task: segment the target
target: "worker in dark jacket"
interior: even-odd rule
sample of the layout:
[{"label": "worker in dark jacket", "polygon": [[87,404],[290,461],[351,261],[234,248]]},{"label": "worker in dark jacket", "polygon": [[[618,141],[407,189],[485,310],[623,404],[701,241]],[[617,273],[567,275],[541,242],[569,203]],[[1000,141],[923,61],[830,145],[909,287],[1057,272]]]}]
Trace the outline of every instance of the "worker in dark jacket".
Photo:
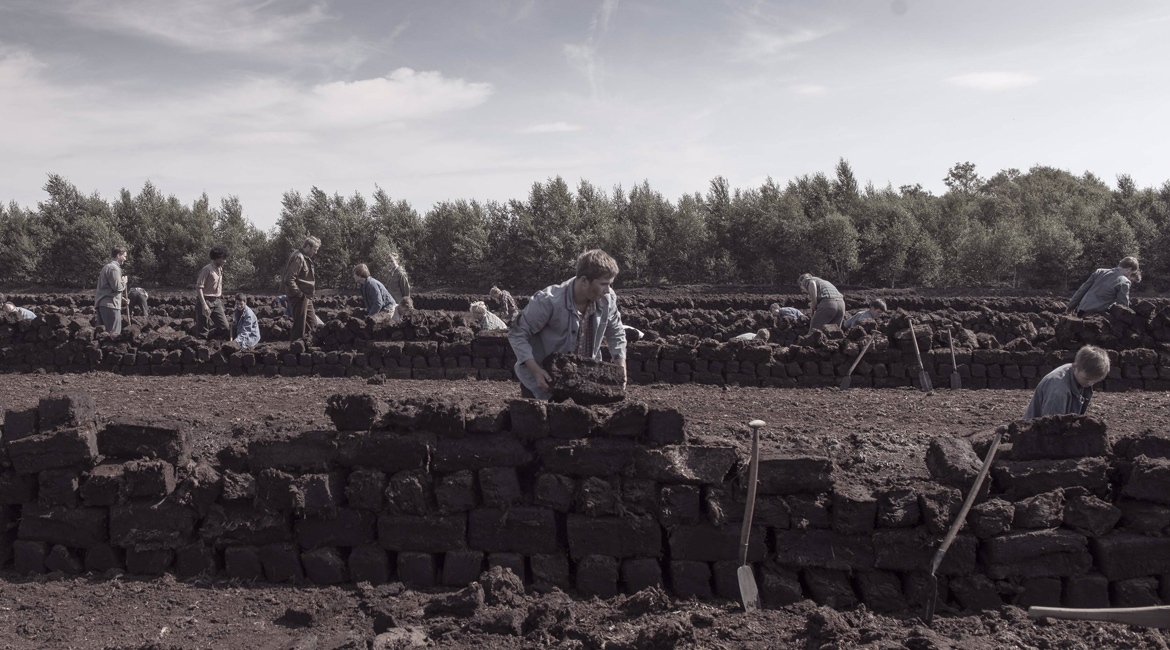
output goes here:
[{"label": "worker in dark jacket", "polygon": [[1093,385],[1105,379],[1110,370],[1110,362],[1107,354],[1103,349],[1093,346],[1085,346],[1078,351],[1073,363],[1060,366],[1046,375],[1038,384],[1033,397],[1023,416],[1024,420],[1048,415],[1069,414],[1085,415],[1093,392]]},{"label": "worker in dark jacket", "polygon": [[367,312],[367,316],[373,316],[383,311],[393,312],[396,302],[387,289],[380,281],[372,277],[366,264],[359,264],[354,268],[353,277],[358,284]]},{"label": "worker in dark jacket", "polygon": [[312,301],[315,290],[315,268],[312,258],[318,251],[321,244],[320,239],[311,236],[306,238],[301,248],[293,253],[290,257],[283,275],[281,285],[288,293],[292,316],[291,340],[295,341],[304,337],[307,323],[316,323],[316,317]]},{"label": "worker in dark jacket", "polygon": [[1080,314],[1105,312],[1109,310],[1114,303],[1129,307],[1129,294],[1132,283],[1140,281],[1141,277],[1138,261],[1135,257],[1124,257],[1114,269],[1097,268],[1081,286],[1068,303],[1067,312]]}]

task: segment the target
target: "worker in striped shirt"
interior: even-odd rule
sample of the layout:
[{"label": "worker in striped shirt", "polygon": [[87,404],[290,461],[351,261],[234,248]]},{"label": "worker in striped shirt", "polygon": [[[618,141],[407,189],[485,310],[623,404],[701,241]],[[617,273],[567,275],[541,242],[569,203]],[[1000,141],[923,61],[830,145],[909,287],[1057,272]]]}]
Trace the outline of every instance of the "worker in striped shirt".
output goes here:
[{"label": "worker in striped shirt", "polygon": [[844,318],[845,307],[842,295],[832,283],[806,273],[800,276],[798,280],[801,290],[807,293],[810,301],[811,319],[809,333],[817,329],[821,329],[830,324],[841,326]]}]

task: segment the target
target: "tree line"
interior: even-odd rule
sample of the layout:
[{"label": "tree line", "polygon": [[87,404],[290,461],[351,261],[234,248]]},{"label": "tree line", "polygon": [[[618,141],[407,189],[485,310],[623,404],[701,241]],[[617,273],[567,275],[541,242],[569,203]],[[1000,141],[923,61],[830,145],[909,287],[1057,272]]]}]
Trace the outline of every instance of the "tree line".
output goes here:
[{"label": "tree line", "polygon": [[423,214],[378,187],[371,197],[330,195],[320,189],[285,192],[277,224],[267,232],[248,221],[238,197],[223,198],[216,207],[205,194],[186,205],[147,182],[137,195],[123,189],[115,200],[84,194],[60,175],[51,175],[44,188],[48,198],[34,208],[0,204],[0,238],[9,249],[0,259],[0,284],[10,287],[90,288],[115,243],[131,249],[126,271],[140,286],[191,287],[212,243],[225,243],[232,253],[225,276],[232,289],[274,290],[289,254],[311,233],[323,241],[316,263],[321,287],[350,288],[352,266],[363,261],[377,278],[389,274],[391,253],[397,253],[418,286],[486,290],[492,283],[524,293],[569,277],[576,254],[597,246],[610,252],[622,267],[621,285],[706,283],[793,284],[800,272],[811,272],[842,285],[879,287],[932,286],[1070,289],[1097,267],[1110,266],[1126,254],[1140,257],[1147,283],[1161,289],[1170,285],[1170,181],[1157,188],[1138,188],[1128,175],[1118,176],[1115,188],[1087,172],[1081,176],[1041,165],[1024,172],[1010,168],[982,178],[971,163],[955,164],[945,176],[946,192],[939,197],[919,186],[860,186],[848,162],[840,159],[832,176],[817,172],[780,184],[770,178],[758,187],[733,188],[725,178],[715,177],[706,190],[670,200],[644,182],[627,190],[619,186],[607,191],[583,180],[574,189],[560,177],[534,183],[526,199],[443,201]]}]

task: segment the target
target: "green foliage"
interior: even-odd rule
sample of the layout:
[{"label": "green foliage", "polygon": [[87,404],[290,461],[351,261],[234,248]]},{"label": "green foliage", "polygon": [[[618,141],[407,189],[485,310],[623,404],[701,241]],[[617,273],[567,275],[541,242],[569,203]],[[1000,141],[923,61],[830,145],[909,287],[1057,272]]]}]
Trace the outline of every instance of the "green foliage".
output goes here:
[{"label": "green foliage", "polygon": [[419,287],[456,287],[484,291],[494,283],[521,294],[570,278],[577,255],[597,246],[614,255],[622,269],[618,286],[679,283],[792,283],[800,272],[813,272],[839,284],[886,287],[1011,285],[1069,290],[1093,269],[1114,264],[1125,255],[1140,255],[1147,282],[1160,289],[1170,285],[1170,187],[1139,188],[1130,176],[1120,175],[1113,189],[1091,174],[1076,175],[1050,167],[1001,170],[984,179],[969,162],[955,164],[943,179],[948,191],[937,197],[918,184],[861,188],[849,163],[841,158],[830,175],[815,172],[780,184],[769,178],[757,187],[734,188],[725,177],[712,178],[704,194],[690,192],[673,201],[643,181],[626,190],[619,186],[607,191],[582,180],[572,189],[560,176],[534,183],[526,198],[504,202],[444,201],[422,214],[377,186],[372,197],[331,195],[316,187],[284,194],[278,222],[269,233],[256,229],[236,196],[223,197],[216,208],[205,194],[186,205],[147,182],[137,194],[124,189],[111,201],[84,194],[62,177],[52,174],[44,187],[47,197],[33,209],[0,205],[0,233],[9,254],[0,257],[0,284],[90,288],[115,243],[130,248],[126,270],[135,285],[190,287],[214,243],[224,243],[232,253],[225,271],[225,290],[273,289],[290,255],[310,234],[323,240],[316,261],[321,288],[352,288],[352,266],[366,262],[375,277],[386,277],[395,253]]}]

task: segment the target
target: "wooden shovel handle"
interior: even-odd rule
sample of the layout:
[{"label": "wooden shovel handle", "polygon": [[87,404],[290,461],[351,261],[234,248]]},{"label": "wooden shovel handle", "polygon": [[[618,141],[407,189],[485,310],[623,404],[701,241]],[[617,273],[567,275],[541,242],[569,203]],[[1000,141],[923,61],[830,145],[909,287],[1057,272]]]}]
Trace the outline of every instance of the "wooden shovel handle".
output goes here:
[{"label": "wooden shovel handle", "polygon": [[966,499],[963,504],[957,517],[932,560],[930,573],[933,577],[941,563],[946,552],[961,528],[966,516],[973,504],[983,482],[986,477],[1004,433],[1004,428],[998,428],[987,453],[983,464]]},{"label": "wooden shovel handle", "polygon": [[924,369],[921,359],[919,346],[917,342],[916,334],[912,320],[908,319],[910,330],[912,335],[912,339],[917,361],[920,369]]},{"label": "wooden shovel handle", "polygon": [[1028,617],[1034,619],[1045,617],[1062,619],[1101,621],[1112,622],[1149,627],[1170,628],[1170,606],[1161,606],[1126,608],[1081,609],[1068,608],[1032,606],[1028,610]]},{"label": "wooden shovel handle", "polygon": [[739,558],[739,566],[747,565],[747,559],[752,521],[757,490],[759,449],[759,427],[752,427],[753,433],[752,446],[749,467],[748,488],[741,534]]},{"label": "wooden shovel handle", "polygon": [[853,363],[850,368],[848,373],[846,373],[846,376],[851,376],[853,372],[870,346],[873,340],[873,337],[869,337]]},{"label": "wooden shovel handle", "polygon": [[952,359],[952,368],[956,368],[957,364],[954,350],[953,339],[953,335],[952,331],[948,328],[948,339],[950,347],[950,351]]}]

